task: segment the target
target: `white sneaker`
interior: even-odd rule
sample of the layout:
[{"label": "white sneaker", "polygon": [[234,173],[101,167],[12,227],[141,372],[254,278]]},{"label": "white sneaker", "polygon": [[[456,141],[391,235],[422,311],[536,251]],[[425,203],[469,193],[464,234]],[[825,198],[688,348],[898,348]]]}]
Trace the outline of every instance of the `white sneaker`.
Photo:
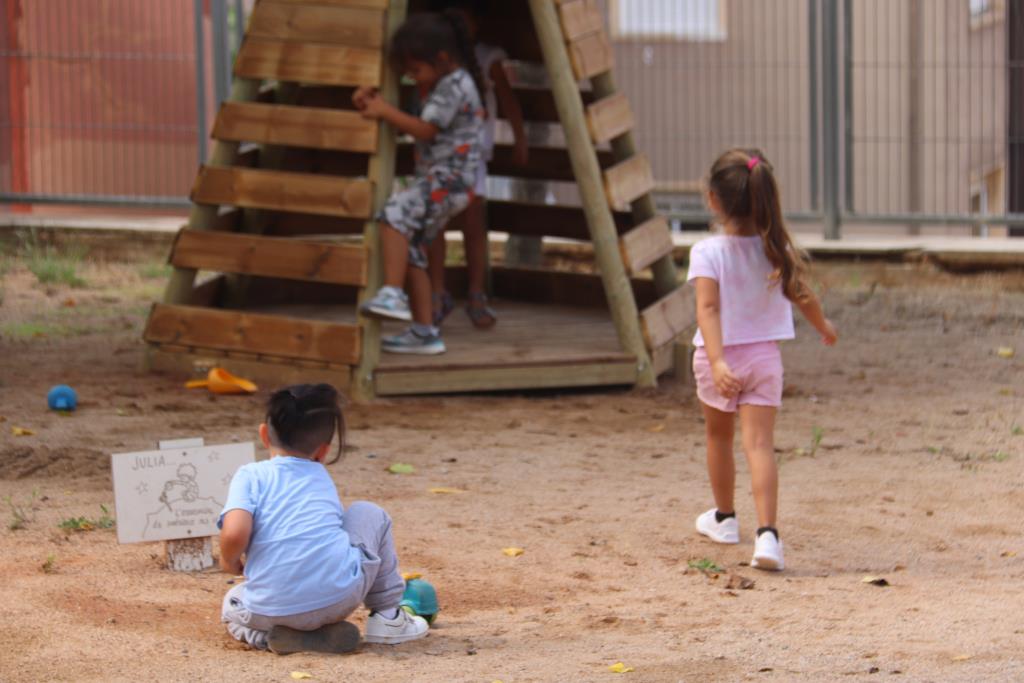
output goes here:
[{"label": "white sneaker", "polygon": [[784,569],[783,545],[781,541],[776,538],[776,534],[766,531],[757,537],[755,544],[755,549],[750,567],[771,571],[780,571]]},{"label": "white sneaker", "polygon": [[717,509],[713,508],[700,515],[696,521],[696,529],[699,533],[708,537],[716,543],[727,544],[737,544],[739,540],[739,531],[738,522],[734,515],[718,523],[716,516]]},{"label": "white sneaker", "polygon": [[397,617],[389,620],[379,613],[374,613],[369,616],[366,624],[364,640],[369,643],[388,644],[397,644],[421,638],[428,634],[429,625],[423,617],[411,615],[399,607]]}]

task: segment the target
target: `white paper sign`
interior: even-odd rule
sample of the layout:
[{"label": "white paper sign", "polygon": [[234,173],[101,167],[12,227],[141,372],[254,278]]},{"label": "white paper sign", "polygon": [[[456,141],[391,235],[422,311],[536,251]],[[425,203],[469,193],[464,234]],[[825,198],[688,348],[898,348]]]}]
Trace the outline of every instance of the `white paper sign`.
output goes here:
[{"label": "white paper sign", "polygon": [[217,534],[216,522],[223,507],[231,479],[239,467],[255,460],[254,444],[248,443],[162,450],[112,455],[112,468],[119,544],[211,536]]}]

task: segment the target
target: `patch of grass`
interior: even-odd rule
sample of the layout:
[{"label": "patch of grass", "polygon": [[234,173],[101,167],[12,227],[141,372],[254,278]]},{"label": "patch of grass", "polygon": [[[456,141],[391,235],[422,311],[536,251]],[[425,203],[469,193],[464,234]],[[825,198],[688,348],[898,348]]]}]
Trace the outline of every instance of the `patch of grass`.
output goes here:
[{"label": "patch of grass", "polygon": [[992,461],[999,462],[1003,462],[1009,459],[1011,455],[1007,452],[1001,451],[997,451],[990,456]]},{"label": "patch of grass", "polygon": [[1024,427],[1018,424],[1014,424],[1011,428],[1011,435],[1015,436],[1019,436],[1024,435]]},{"label": "patch of grass", "polygon": [[140,277],[144,279],[165,279],[169,277],[173,270],[171,266],[165,262],[154,262],[141,265],[137,270]]},{"label": "patch of grass", "polygon": [[102,513],[100,517],[93,519],[83,516],[67,518],[58,523],[58,528],[67,531],[79,532],[92,531],[98,529],[109,529],[114,527],[116,522],[109,514],[107,507],[101,504],[100,506]]},{"label": "patch of grass", "polygon": [[16,503],[10,495],[5,497],[4,502],[8,505],[11,515],[11,519],[8,524],[8,529],[12,531],[21,530],[27,527],[28,524],[35,521],[35,511],[34,506],[38,496],[38,490],[33,489],[31,498],[28,504]]},{"label": "patch of grass", "polygon": [[77,273],[86,252],[82,248],[68,249],[61,251],[51,245],[43,245],[33,230],[24,238],[23,247],[25,264],[40,284],[61,284],[76,288],[85,287],[88,283]]},{"label": "patch of grass", "polygon": [[57,572],[56,562],[56,558],[53,554],[49,554],[44,562],[42,563],[41,568],[42,571],[47,574],[53,574]]},{"label": "patch of grass", "polygon": [[702,558],[698,560],[696,559],[688,561],[688,566],[693,569],[706,573],[723,573],[725,570],[714,561],[708,558]]},{"label": "patch of grass", "polygon": [[812,427],[812,436],[809,448],[809,456],[813,458],[819,448],[825,433],[822,427],[816,425]]}]

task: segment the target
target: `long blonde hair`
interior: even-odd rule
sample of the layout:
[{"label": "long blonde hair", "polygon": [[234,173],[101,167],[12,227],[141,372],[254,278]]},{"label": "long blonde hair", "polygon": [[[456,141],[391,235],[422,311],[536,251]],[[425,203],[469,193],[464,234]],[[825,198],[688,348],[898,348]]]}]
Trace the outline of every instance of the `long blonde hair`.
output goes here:
[{"label": "long blonde hair", "polygon": [[784,222],[778,187],[771,164],[760,150],[734,148],[723,153],[713,164],[708,179],[708,187],[715,196],[725,217],[742,224],[753,226],[762,239],[765,254],[774,269],[772,280],[780,284],[786,297],[795,303],[804,300],[809,292],[806,281],[809,260],[806,253],[795,245]]}]

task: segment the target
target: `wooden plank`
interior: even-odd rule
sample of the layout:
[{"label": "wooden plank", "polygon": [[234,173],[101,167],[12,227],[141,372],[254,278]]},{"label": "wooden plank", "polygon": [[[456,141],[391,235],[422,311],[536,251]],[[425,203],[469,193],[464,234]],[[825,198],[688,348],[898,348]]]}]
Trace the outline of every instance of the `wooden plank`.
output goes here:
[{"label": "wooden plank", "polygon": [[600,31],[605,27],[600,5],[596,0],[570,0],[559,3],[558,10],[562,28],[562,33],[567,43],[589,34]]},{"label": "wooden plank", "polygon": [[[583,208],[560,205],[553,205],[497,200],[488,200],[487,205],[488,219],[487,223],[490,230],[505,232],[517,235],[561,237],[569,239],[590,240],[590,234]],[[615,212],[613,216],[618,234],[626,233],[633,225],[629,213]]]},{"label": "wooden plank", "polygon": [[307,241],[231,233],[205,232],[182,230],[176,243],[171,261],[175,266],[228,273],[256,275],[275,278],[354,285],[363,285],[366,279],[367,251],[362,245],[336,245]]},{"label": "wooden plank", "polygon": [[389,0],[272,0],[278,3],[312,5],[323,5],[339,7],[350,7],[369,8],[381,10],[386,10],[389,4]]},{"label": "wooden plank", "polygon": [[597,144],[605,143],[633,129],[634,125],[634,115],[628,98],[624,94],[618,93],[597,101],[587,107],[587,121],[593,141]]},{"label": "wooden plank", "polygon": [[380,50],[306,43],[294,43],[248,37],[243,43],[235,63],[234,72],[237,77],[251,79],[274,79],[280,81],[339,86],[379,86],[382,72],[382,54]]},{"label": "wooden plank", "polygon": [[[607,303],[601,278],[598,274],[573,272],[536,268],[495,266],[492,270],[492,278],[494,293],[497,298],[541,304],[555,304],[576,307],[607,309]],[[638,307],[653,303],[656,299],[652,283],[649,279],[631,278],[628,282],[627,292],[634,298]]]},{"label": "wooden plank", "polygon": [[696,317],[692,291],[690,287],[682,286],[643,310],[641,316],[644,337],[649,349],[656,349],[672,342],[680,335],[690,330],[696,321]]},{"label": "wooden plank", "polygon": [[627,356],[623,359],[564,364],[548,363],[531,366],[495,366],[489,367],[403,370],[380,367],[375,373],[375,385],[378,395],[404,395],[548,388],[582,386],[602,386],[635,384],[637,377],[636,360]]},{"label": "wooden plank", "polygon": [[249,20],[247,31],[248,36],[306,43],[324,43],[363,48],[380,49],[384,44],[384,13],[379,9],[345,6],[331,6],[275,2],[263,0],[254,7]]},{"label": "wooden plank", "polygon": [[641,153],[631,158],[617,164],[604,172],[604,182],[609,205],[616,209],[625,208],[629,203],[651,191],[654,186],[653,172],[646,156]]},{"label": "wooden plank", "polygon": [[613,70],[614,65],[613,51],[605,30],[586,35],[567,44],[573,72],[578,81]]},{"label": "wooden plank", "polygon": [[358,362],[360,350],[360,331],[357,326],[284,317],[174,305],[156,304],[152,309],[144,335],[147,342],[192,346],[227,351],[240,351],[338,363],[349,365]]},{"label": "wooden plank", "polygon": [[342,178],[310,174],[210,166],[203,166],[190,195],[193,201],[200,204],[214,204],[297,212],[344,217],[369,218],[372,184],[368,180]]},{"label": "wooden plank", "polygon": [[325,382],[331,384],[343,392],[347,392],[350,386],[351,372],[348,365],[329,365],[325,367],[307,368],[297,365],[294,360],[277,357],[261,357],[255,360],[228,358],[218,351],[198,348],[176,347],[169,345],[149,345],[146,350],[146,361],[148,368],[156,372],[173,375],[183,378],[191,378],[196,364],[208,364],[209,360],[216,358],[216,364],[234,374],[249,379],[266,388],[274,388],[296,384]]},{"label": "wooden plank", "polygon": [[662,257],[671,254],[674,247],[668,223],[663,217],[658,216],[647,221],[628,232],[620,238],[620,249],[623,261],[628,272],[634,275],[640,272]]},{"label": "wooden plank", "polygon": [[354,152],[371,153],[376,150],[378,122],[367,120],[356,112],[282,105],[228,102],[223,105],[217,117],[213,133],[214,139]]}]

